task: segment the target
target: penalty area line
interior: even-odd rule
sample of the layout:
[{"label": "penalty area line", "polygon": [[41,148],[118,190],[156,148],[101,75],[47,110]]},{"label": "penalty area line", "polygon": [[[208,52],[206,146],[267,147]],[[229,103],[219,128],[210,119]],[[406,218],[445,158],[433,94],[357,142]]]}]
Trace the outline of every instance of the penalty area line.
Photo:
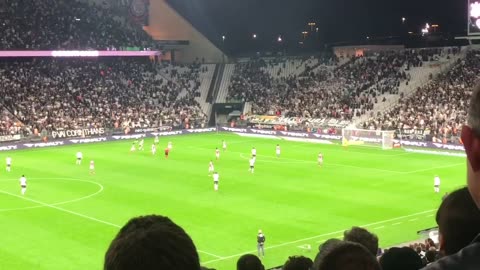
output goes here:
[{"label": "penalty area line", "polygon": [[[334,231],[335,232],[326,233],[314,236],[296,240],[282,243],[275,245],[265,247],[265,250],[275,249],[281,247],[290,245],[314,239],[317,239],[322,237],[329,236],[345,232],[346,228],[342,230]],[[361,227],[368,227],[376,225],[384,224],[390,222],[399,220],[424,214],[429,213],[437,210],[432,208],[432,210],[428,210],[412,214],[389,219],[372,223],[358,226]],[[212,263],[229,259],[236,258],[245,254],[257,252],[257,250],[250,250],[244,252],[212,260],[201,263],[205,265]]]},{"label": "penalty area line", "polygon": [[[92,221],[111,226],[117,228],[121,228],[122,226],[106,221],[102,220],[89,216],[76,212],[59,207],[36,200],[23,196],[22,196],[12,193],[6,191],[0,190],[0,193],[3,194],[8,195],[25,200],[31,202],[50,208],[66,213],[73,215]],[[203,253],[209,255],[218,259],[222,259],[223,257],[207,252],[200,250],[197,249],[198,252]]]}]

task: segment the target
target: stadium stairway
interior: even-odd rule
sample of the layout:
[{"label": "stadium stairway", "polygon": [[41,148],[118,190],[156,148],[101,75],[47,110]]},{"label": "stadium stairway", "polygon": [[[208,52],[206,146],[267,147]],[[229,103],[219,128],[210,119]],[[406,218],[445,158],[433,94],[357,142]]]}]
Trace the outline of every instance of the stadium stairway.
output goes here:
[{"label": "stadium stairway", "polygon": [[[398,102],[400,98],[400,94],[403,93],[405,99],[414,94],[417,89],[427,84],[430,80],[430,73],[434,78],[438,75],[450,69],[454,65],[457,60],[465,57],[466,53],[465,51],[457,55],[451,56],[449,60],[445,57],[441,57],[438,61],[424,62],[423,67],[415,67],[406,72],[412,77],[408,85],[404,82],[402,82],[399,88],[399,95],[385,94],[378,96],[378,103],[374,104],[373,110],[359,117],[356,117],[353,121],[354,125],[357,126],[368,120],[372,115],[376,115],[377,113],[386,111],[394,107]],[[381,102],[385,98],[386,102]]]},{"label": "stadium stairway", "polygon": [[203,67],[201,68],[206,68],[208,70],[205,72],[200,74],[200,78],[201,84],[199,89],[200,95],[200,96],[195,98],[195,100],[199,103],[202,110],[206,115],[210,115],[211,107],[213,105],[207,102],[208,91],[212,81],[215,68],[216,64],[206,64],[201,66]]},{"label": "stadium stairway", "polygon": [[245,102],[243,112],[244,115],[249,114],[250,114],[252,106],[251,102]]},{"label": "stadium stairway", "polygon": [[228,91],[230,84],[231,79],[235,69],[235,64],[226,64],[222,79],[221,80],[220,89],[219,89],[216,100],[216,103],[225,103],[227,99],[228,95]]}]

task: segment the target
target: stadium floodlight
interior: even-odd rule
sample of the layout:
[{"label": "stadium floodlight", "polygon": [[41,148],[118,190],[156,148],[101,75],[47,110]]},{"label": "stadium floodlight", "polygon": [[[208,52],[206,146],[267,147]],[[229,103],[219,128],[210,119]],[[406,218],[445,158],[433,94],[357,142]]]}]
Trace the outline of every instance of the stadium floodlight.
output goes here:
[{"label": "stadium floodlight", "polygon": [[278,42],[282,42],[283,40],[281,36],[280,35],[277,39]]},{"label": "stadium floodlight", "polygon": [[222,35],[222,40],[225,41],[226,37],[225,35]]},{"label": "stadium floodlight", "polygon": [[405,23],[406,19],[405,17],[402,17],[402,23]]},{"label": "stadium floodlight", "polygon": [[253,34],[253,39],[256,39],[257,37],[257,35],[255,34]]},{"label": "stadium floodlight", "polygon": [[470,8],[470,16],[474,18],[479,18],[480,16],[480,3],[478,2],[473,2],[475,3],[471,3]]}]

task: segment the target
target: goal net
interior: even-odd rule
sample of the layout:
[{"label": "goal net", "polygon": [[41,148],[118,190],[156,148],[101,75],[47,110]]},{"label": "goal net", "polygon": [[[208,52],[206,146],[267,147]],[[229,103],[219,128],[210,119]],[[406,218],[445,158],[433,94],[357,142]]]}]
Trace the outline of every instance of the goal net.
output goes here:
[{"label": "goal net", "polygon": [[350,128],[343,128],[342,131],[342,146],[357,145],[367,145],[376,147],[380,146],[384,149],[393,149],[394,131],[371,130],[367,130]]}]

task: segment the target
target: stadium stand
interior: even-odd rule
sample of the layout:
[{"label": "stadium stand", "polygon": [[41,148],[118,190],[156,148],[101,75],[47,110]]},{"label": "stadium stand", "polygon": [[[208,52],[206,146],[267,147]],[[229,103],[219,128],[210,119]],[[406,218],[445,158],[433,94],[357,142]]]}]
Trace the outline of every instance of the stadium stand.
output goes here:
[{"label": "stadium stand", "polygon": [[167,125],[180,126],[203,126],[207,119],[195,98],[199,94],[201,66],[184,67],[181,73],[177,73],[174,68],[169,71],[175,80],[167,80],[158,75],[155,66],[147,60],[137,59],[110,59],[105,61],[95,60],[68,60],[36,59],[24,61],[4,62],[0,64],[0,93],[5,97],[4,104],[20,120],[30,128],[26,130],[54,130],[72,128],[103,127],[143,127]]},{"label": "stadium stand", "polygon": [[12,49],[47,50],[64,49],[90,49],[115,50],[128,47],[138,47],[143,49],[156,47],[150,36],[137,26],[128,23],[126,19],[117,16],[113,18],[111,11],[102,6],[96,5],[91,2],[46,0],[47,1],[20,0],[22,1],[6,1],[1,16],[6,19],[0,25],[1,38],[0,36],[0,50]]},{"label": "stadium stand", "polygon": [[426,85],[417,89],[412,96],[401,98],[398,104],[390,110],[385,112],[380,112],[373,118],[363,124],[363,127],[369,129],[398,129],[402,130],[411,129],[425,130],[431,136],[434,141],[443,142],[441,141],[457,142],[461,126],[466,122],[466,113],[465,108],[471,95],[471,90],[475,83],[479,69],[480,64],[477,54],[480,52],[475,50],[467,53],[465,59],[458,59],[453,67],[445,73],[441,74],[437,78]]},{"label": "stadium stand", "polygon": [[383,95],[398,96],[400,86],[409,84],[411,77],[407,72],[423,66],[424,61],[437,61],[443,50],[435,49],[393,51],[367,54],[363,57],[354,58],[333,69],[331,65],[337,64],[338,60],[326,59],[319,60],[314,58],[304,60],[292,59],[255,59],[237,64],[231,82],[228,95],[231,99],[252,102],[252,114],[268,114],[272,115],[278,112],[287,117],[332,118],[351,120],[355,116],[361,116],[372,110],[375,104],[379,102],[378,98]]}]

